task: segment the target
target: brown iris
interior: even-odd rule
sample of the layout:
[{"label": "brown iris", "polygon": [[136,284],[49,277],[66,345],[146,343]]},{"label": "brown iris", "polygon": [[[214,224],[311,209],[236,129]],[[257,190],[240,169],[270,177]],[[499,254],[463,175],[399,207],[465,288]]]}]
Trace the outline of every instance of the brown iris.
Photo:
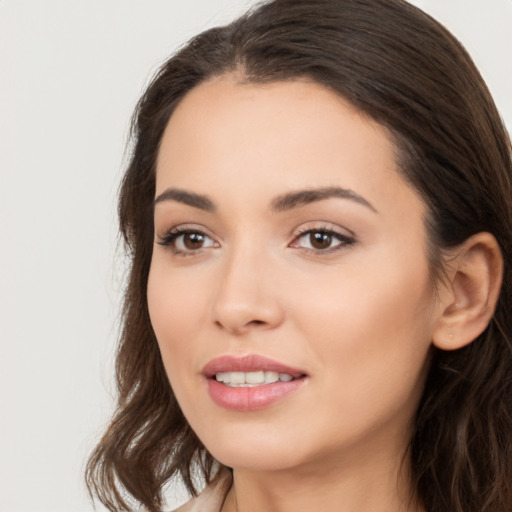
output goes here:
[{"label": "brown iris", "polygon": [[203,245],[205,240],[205,236],[199,233],[190,232],[192,233],[187,233],[183,234],[183,244],[187,249],[191,250],[195,250],[200,249]]},{"label": "brown iris", "polygon": [[324,232],[313,232],[309,235],[311,246],[316,249],[323,250],[327,249],[331,246],[332,240],[332,235]]}]

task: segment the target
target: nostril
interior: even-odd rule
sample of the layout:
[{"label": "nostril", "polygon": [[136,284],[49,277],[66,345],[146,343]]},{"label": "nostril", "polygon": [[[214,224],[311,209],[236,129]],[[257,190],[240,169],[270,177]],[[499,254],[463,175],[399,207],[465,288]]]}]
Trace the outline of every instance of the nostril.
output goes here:
[{"label": "nostril", "polygon": [[217,328],[221,328],[232,333],[244,333],[249,329],[254,329],[258,330],[276,327],[283,321],[283,312],[278,303],[272,298],[266,297],[265,300],[253,295],[248,295],[248,300],[236,300],[236,297],[222,297],[213,304],[212,311],[212,318]]},{"label": "nostril", "polygon": [[224,323],[220,320],[215,321],[215,326],[219,328],[224,329],[228,326],[228,330],[232,330],[233,332],[238,331],[242,332],[251,327],[256,328],[256,327],[268,325],[268,323],[262,320],[252,320],[248,322],[235,326],[231,325],[230,327],[229,323]]}]

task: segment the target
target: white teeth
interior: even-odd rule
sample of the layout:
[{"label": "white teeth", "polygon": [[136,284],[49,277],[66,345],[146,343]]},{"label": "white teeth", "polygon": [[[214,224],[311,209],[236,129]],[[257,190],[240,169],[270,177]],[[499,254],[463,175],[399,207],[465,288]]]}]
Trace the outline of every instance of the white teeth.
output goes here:
[{"label": "white teeth", "polygon": [[231,387],[254,387],[258,385],[262,385],[274,383],[279,381],[286,382],[293,380],[292,375],[271,371],[256,371],[252,372],[219,372],[215,375],[215,379],[219,382],[221,382]]},{"label": "white teeth", "polygon": [[260,384],[265,382],[265,376],[263,371],[259,371],[257,372],[247,372],[245,375],[245,382],[249,384]]},{"label": "white teeth", "polygon": [[245,383],[245,376],[244,372],[231,372],[230,377],[230,382],[233,384],[241,384]]},{"label": "white teeth", "polygon": [[278,372],[269,371],[265,371],[265,383],[273,383],[279,381],[279,376]]}]

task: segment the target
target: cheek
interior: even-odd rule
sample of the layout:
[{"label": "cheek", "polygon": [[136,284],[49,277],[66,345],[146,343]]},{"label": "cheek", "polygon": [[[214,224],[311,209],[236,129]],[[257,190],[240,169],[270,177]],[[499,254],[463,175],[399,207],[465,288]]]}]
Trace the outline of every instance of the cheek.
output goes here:
[{"label": "cheek", "polygon": [[394,267],[385,268],[369,265],[357,272],[340,272],[324,283],[316,282],[316,293],[310,293],[307,301],[296,303],[297,314],[295,318],[310,341],[311,361],[318,361],[318,368],[327,388],[337,390],[338,402],[345,410],[357,410],[359,404],[374,400],[391,409],[418,397],[422,388],[432,329],[430,310],[432,292],[427,267],[408,265],[397,259]]},{"label": "cheek", "polygon": [[148,305],[151,322],[159,345],[166,371],[173,383],[182,372],[189,372],[193,362],[193,358],[197,351],[193,341],[198,339],[198,334],[207,317],[207,311],[205,297],[201,290],[202,280],[191,279],[182,272],[170,272],[164,263],[156,259],[152,264],[149,276],[147,289]]}]

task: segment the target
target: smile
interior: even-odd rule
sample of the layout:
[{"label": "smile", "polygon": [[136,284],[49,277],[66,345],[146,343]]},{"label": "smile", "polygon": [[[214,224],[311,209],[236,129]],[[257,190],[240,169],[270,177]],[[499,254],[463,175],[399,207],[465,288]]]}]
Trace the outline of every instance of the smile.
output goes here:
[{"label": "smile", "polygon": [[203,376],[207,378],[207,386],[209,394],[214,403],[226,409],[236,411],[253,411],[265,408],[282,399],[301,387],[307,380],[307,374],[301,370],[290,367],[281,363],[261,356],[253,355],[244,357],[224,356],[215,359],[206,365],[202,372]]},{"label": "smile", "polygon": [[294,379],[294,377],[285,373],[280,373],[273,371],[256,371],[254,372],[219,372],[215,374],[215,379],[219,382],[221,382],[230,387],[252,387],[271,384],[279,381],[282,382],[288,382]]}]

